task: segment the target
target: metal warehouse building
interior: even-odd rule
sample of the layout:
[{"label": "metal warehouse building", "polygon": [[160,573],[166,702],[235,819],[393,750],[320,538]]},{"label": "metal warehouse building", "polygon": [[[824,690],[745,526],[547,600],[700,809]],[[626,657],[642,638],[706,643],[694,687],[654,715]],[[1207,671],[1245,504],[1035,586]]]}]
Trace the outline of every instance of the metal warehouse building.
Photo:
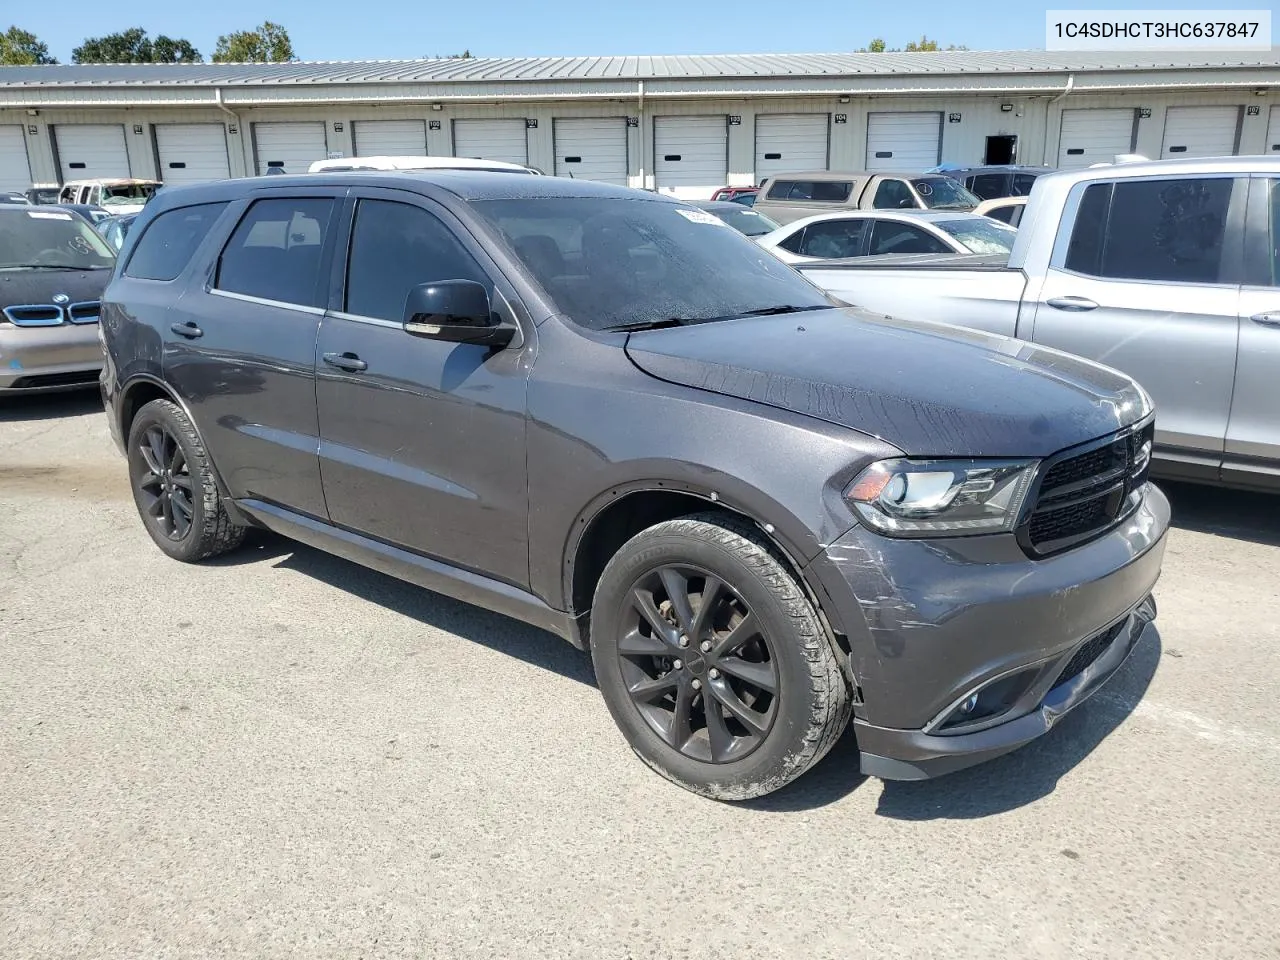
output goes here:
[{"label": "metal warehouse building", "polygon": [[755,183],[772,172],[818,169],[918,170],[940,163],[1009,162],[1079,167],[1131,151],[1155,158],[1280,152],[1279,55],[1015,53],[965,52],[936,53],[488,59],[225,65],[74,65],[0,68],[0,190],[89,177],[136,176],[178,183],[262,173],[274,165],[294,173],[325,157],[388,154],[469,156],[529,163],[545,171],[705,198],[717,186]]}]

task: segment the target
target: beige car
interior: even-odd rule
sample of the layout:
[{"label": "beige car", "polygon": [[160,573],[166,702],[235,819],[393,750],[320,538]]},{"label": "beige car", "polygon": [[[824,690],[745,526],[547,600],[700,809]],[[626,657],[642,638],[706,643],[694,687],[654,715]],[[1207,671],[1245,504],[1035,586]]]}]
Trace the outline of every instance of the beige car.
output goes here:
[{"label": "beige car", "polygon": [[1000,221],[1016,228],[1021,222],[1028,197],[1024,196],[1015,196],[985,200],[974,208],[974,213],[986,216]]},{"label": "beige car", "polygon": [[970,211],[980,203],[980,199],[957,181],[943,174],[824,171],[778,175],[766,179],[762,184],[753,208],[781,224],[816,215],[861,209]]}]

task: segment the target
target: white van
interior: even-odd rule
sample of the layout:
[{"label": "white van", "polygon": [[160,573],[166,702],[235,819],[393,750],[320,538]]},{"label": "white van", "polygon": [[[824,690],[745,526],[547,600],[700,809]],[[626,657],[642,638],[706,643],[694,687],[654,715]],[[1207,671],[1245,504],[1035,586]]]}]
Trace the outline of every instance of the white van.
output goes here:
[{"label": "white van", "polygon": [[160,181],[125,178],[70,181],[63,185],[59,193],[57,203],[80,204],[101,207],[113,214],[128,214],[141,212],[146,203],[162,185]]},{"label": "white van", "polygon": [[341,172],[357,170],[421,170],[444,169],[469,169],[502,171],[538,175],[542,175],[541,171],[533,167],[506,162],[480,159],[436,156],[378,156],[374,157],[330,159],[313,162],[308,169],[308,173],[331,172]]}]

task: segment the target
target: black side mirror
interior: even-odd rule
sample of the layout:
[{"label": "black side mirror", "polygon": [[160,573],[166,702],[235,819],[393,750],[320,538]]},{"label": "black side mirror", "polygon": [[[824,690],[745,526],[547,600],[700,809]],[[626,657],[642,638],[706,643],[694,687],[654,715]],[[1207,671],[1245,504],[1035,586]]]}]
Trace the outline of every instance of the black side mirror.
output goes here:
[{"label": "black side mirror", "polygon": [[403,325],[406,333],[444,341],[504,346],[513,339],[514,329],[501,323],[493,316],[487,290],[481,283],[465,280],[451,280],[419,285],[410,290],[406,301]]}]

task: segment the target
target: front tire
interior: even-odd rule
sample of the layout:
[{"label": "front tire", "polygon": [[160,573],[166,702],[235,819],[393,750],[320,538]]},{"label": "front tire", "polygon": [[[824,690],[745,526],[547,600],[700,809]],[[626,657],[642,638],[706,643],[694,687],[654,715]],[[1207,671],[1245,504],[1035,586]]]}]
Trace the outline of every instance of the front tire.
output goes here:
[{"label": "front tire", "polygon": [[703,514],[656,524],[631,538],[608,563],[597,586],[591,618],[590,645],[598,683],[609,710],[635,753],[656,772],[697,794],[719,800],[744,800],[773,792],[801,775],[829,751],[846,727],[851,709],[850,690],[819,618],[799,584],[752,526],[721,515]]},{"label": "front tire", "polygon": [[158,399],[145,404],[135,416],[128,435],[127,450],[131,488],[141,518],[154,543],[170,557],[185,562],[195,562],[235,549],[243,540],[247,529],[233,522],[222,505],[210,460],[194,427],[180,407],[171,401]]}]

